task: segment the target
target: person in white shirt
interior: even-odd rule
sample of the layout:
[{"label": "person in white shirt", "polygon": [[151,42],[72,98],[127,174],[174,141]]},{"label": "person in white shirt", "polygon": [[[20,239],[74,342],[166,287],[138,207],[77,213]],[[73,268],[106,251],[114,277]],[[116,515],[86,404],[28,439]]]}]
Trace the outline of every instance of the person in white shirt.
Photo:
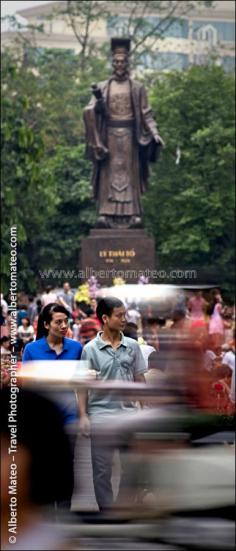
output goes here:
[{"label": "person in white shirt", "polygon": [[17,334],[18,332],[18,339],[24,343],[25,344],[26,344],[31,341],[34,340],[35,335],[33,327],[30,323],[30,322],[29,318],[26,317],[22,319],[22,322],[18,329]]},{"label": "person in white shirt", "polygon": [[57,298],[57,302],[63,306],[71,313],[75,310],[74,295],[72,291],[68,282],[63,283],[63,291],[58,294]]},{"label": "person in white shirt", "polygon": [[231,370],[232,371],[231,384],[229,396],[231,402],[235,403],[235,351],[233,350],[229,350],[224,356],[222,361],[222,365],[224,365],[228,366]]},{"label": "person in white shirt", "polygon": [[73,339],[77,341],[79,340],[79,333],[81,325],[81,321],[79,317],[75,317],[73,327],[72,325]]},{"label": "person in white shirt", "polygon": [[8,305],[4,298],[2,292],[1,295],[1,302],[2,314],[4,318],[6,318],[8,313]]},{"label": "person in white shirt", "polygon": [[53,288],[51,286],[47,286],[45,292],[42,294],[41,298],[42,308],[43,308],[48,305],[48,304],[57,302],[57,295],[53,292]]},{"label": "person in white shirt", "polygon": [[141,322],[141,315],[137,309],[135,307],[133,304],[129,306],[126,312],[126,318],[128,323],[133,323],[139,326]]},{"label": "person in white shirt", "polygon": [[213,371],[217,367],[222,365],[222,359],[223,355],[222,348],[220,347],[216,347],[213,349],[207,349],[204,354],[204,366],[205,370],[209,372]]},{"label": "person in white shirt", "polygon": [[131,322],[127,322],[124,331],[124,335],[127,337],[132,338],[138,342],[141,352],[145,363],[146,371],[148,368],[148,358],[151,353],[156,351],[156,350],[153,346],[147,345],[143,338],[142,337],[138,338],[137,326],[135,323]]}]

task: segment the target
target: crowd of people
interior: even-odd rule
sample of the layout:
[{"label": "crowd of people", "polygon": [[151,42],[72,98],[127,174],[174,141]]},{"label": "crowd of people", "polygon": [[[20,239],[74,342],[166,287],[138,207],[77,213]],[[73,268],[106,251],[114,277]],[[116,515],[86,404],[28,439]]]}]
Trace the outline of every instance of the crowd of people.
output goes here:
[{"label": "crowd of people", "polygon": [[[141,309],[135,302],[125,303],[126,308],[125,325],[123,329],[124,335],[137,341],[141,350],[147,372],[149,367],[153,372],[155,362],[157,371],[164,371],[165,367],[163,358],[170,342],[174,331],[182,333],[188,331],[193,341],[202,351],[205,372],[208,376],[208,391],[216,400],[218,409],[232,409],[235,398],[234,381],[235,359],[235,323],[234,308],[224,303],[219,289],[213,289],[206,293],[200,290],[193,291],[189,296],[182,293],[177,294],[172,304],[172,310],[169,316],[165,318],[156,313],[154,305],[150,304]],[[81,349],[89,342],[94,339],[102,327],[101,321],[97,315],[98,300],[91,295],[90,302],[77,302],[69,283],[65,282],[62,289],[58,292],[48,285],[41,295],[36,297],[19,294],[19,305],[17,313],[17,340],[16,347],[19,363],[22,359],[26,345],[38,339],[37,332],[42,313],[46,311],[49,304],[55,304],[62,307],[69,317],[63,336],[80,343]],[[9,314],[7,300],[1,295],[1,352],[2,380],[6,381],[11,352],[11,318]]]},{"label": "crowd of people", "polygon": [[[91,296],[89,303],[77,302],[68,282],[65,282],[61,291],[57,293],[49,286],[40,297],[19,297],[16,338],[17,342],[18,367],[37,360],[48,362],[49,369],[52,362],[76,360],[88,361],[91,366],[91,375],[94,381],[103,383],[102,391],[96,386],[88,389],[60,388],[44,388],[37,398],[53,403],[67,440],[72,476],[77,434],[90,438],[93,481],[97,504],[101,514],[106,514],[120,504],[137,502],[129,488],[130,480],[130,463],[127,459],[127,450],[133,449],[132,433],[139,424],[154,423],[155,429],[160,410],[154,409],[165,405],[177,408],[187,407],[190,413],[202,411],[230,418],[235,414],[235,321],[233,308],[224,304],[220,291],[215,289],[205,297],[201,291],[192,292],[190,296],[178,291],[172,301],[170,314],[165,318],[158,315],[154,304],[149,304],[142,308],[134,302],[126,304],[114,296],[97,299]],[[10,319],[7,300],[1,296],[1,378],[5,402],[10,382],[9,372],[12,341]],[[71,476],[63,491],[53,496],[58,508],[70,511],[73,491],[73,482]],[[114,451],[120,449],[121,461],[119,490],[115,501],[111,479]],[[150,395],[130,395],[126,386],[137,382],[152,391]],[[20,383],[20,400],[31,400]],[[63,479],[63,466],[58,465],[58,477]],[[53,428],[48,419],[48,436]],[[146,408],[151,413],[151,417],[145,417]],[[139,478],[136,489],[143,485]],[[114,392],[117,383],[122,386],[118,390]],[[24,429],[21,418],[18,425]],[[4,434],[7,435],[7,428],[4,424]]]}]

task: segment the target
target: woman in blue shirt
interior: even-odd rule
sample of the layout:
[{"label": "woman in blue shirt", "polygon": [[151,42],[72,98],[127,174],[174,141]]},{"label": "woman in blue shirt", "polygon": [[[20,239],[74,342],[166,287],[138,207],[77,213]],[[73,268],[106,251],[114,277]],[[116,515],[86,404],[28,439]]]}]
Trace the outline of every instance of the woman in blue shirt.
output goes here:
[{"label": "woman in blue shirt", "polygon": [[36,341],[27,345],[25,348],[22,362],[38,360],[79,360],[82,352],[82,347],[80,343],[71,339],[66,338],[68,326],[69,313],[63,306],[56,303],[51,303],[44,307],[39,316],[38,323]]},{"label": "woman in blue shirt", "polygon": [[[65,337],[68,327],[69,312],[63,306],[56,303],[50,303],[44,307],[39,316],[38,321],[36,341],[26,345],[23,356],[22,362],[44,360],[52,361],[67,360],[79,360],[82,352],[82,347],[80,343],[71,339]],[[51,398],[55,398],[63,414],[65,424],[72,422],[78,419],[78,411],[75,394],[70,391],[57,391]]]},{"label": "woman in blue shirt", "polygon": [[[40,314],[38,319],[37,334],[35,341],[26,345],[23,356],[22,362],[43,360],[47,361],[72,360],[79,360],[82,352],[82,347],[80,343],[66,337],[66,333],[68,328],[69,312],[63,306],[56,303],[50,303],[44,307]],[[70,390],[56,390],[44,393],[54,401],[63,415],[64,423],[67,427],[67,431],[69,434],[73,455],[77,430],[76,424],[78,421],[78,410],[75,393]]]}]

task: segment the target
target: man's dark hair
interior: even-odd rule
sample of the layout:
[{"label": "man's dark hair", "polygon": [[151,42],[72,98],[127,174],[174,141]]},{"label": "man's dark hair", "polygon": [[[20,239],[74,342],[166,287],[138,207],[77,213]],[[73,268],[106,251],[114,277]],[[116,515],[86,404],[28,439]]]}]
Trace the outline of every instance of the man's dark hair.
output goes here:
[{"label": "man's dark hair", "polygon": [[38,299],[36,300],[37,314],[40,314],[42,308],[42,304],[41,299]]},{"label": "man's dark hair", "polygon": [[161,364],[161,362],[159,362],[159,355],[157,351],[153,351],[148,357],[148,370],[153,369],[158,369],[162,371],[163,371]]},{"label": "man's dark hair", "polygon": [[138,328],[136,324],[132,322],[128,322],[125,327],[124,331],[123,332],[124,336],[134,339],[134,340],[138,340],[138,337],[137,332]]},{"label": "man's dark hair", "polygon": [[177,306],[173,309],[171,319],[174,321],[179,321],[185,318],[186,317],[186,313],[184,308],[180,306]]},{"label": "man's dark hair", "polygon": [[67,311],[65,307],[56,303],[48,303],[50,304],[46,305],[40,313],[38,319],[37,331],[36,340],[48,335],[48,329],[46,329],[44,324],[45,322],[48,324],[52,321],[53,313],[61,313],[65,314],[68,318],[70,317],[70,313]]},{"label": "man's dark hair", "polygon": [[86,305],[86,308],[85,306],[84,311],[87,316],[88,317],[92,316],[94,313],[93,309],[88,305]]},{"label": "man's dark hair", "polygon": [[45,290],[47,294],[51,292],[53,288],[51,285],[47,285],[49,286],[46,286]]},{"label": "man's dark hair", "polygon": [[164,327],[166,324],[166,319],[162,317],[158,317],[156,321],[157,321],[157,322],[160,327]]},{"label": "man's dark hair", "polygon": [[1,346],[4,342],[5,343],[10,341],[10,338],[7,336],[3,336],[4,337],[1,337],[0,342]]},{"label": "man's dark hair", "polygon": [[27,324],[28,328],[30,325],[30,321],[29,317],[26,316],[23,318],[22,319],[21,325],[23,321],[23,320],[27,320],[27,322],[28,326]]},{"label": "man's dark hair", "polygon": [[115,297],[106,297],[99,300],[96,310],[96,313],[97,317],[102,324],[103,322],[102,316],[105,315],[111,317],[111,316],[115,307],[116,308],[124,307],[124,305],[121,300]]}]

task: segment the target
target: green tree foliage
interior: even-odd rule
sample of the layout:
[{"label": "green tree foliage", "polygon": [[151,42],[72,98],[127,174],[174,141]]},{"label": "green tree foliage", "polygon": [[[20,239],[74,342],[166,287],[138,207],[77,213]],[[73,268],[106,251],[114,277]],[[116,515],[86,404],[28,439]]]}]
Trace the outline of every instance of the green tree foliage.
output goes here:
[{"label": "green tree foliage", "polygon": [[[48,227],[47,234],[41,234],[41,245],[38,258],[38,264],[40,272],[46,269],[67,270],[78,271],[79,254],[81,239],[89,233],[89,229],[95,225],[95,207],[92,197],[90,183],[91,171],[91,167],[85,156],[85,148],[84,143],[74,147],[62,146],[58,146],[54,154],[50,159],[46,159],[44,169],[46,174],[52,175],[57,187],[57,195],[58,201],[57,210],[48,222]],[[55,279],[48,279],[48,283],[60,283],[60,276]],[[79,281],[71,279],[71,285],[74,283],[76,287]]]},{"label": "green tree foliage", "polygon": [[[85,159],[82,111],[90,96],[90,86],[92,81],[101,79],[101,71],[106,74],[103,61],[98,61],[95,66],[91,62],[91,70],[82,78],[78,70],[77,57],[72,51],[43,51],[27,48],[21,56],[11,52],[4,52],[2,62],[2,89],[3,93],[2,114],[2,204],[4,217],[2,226],[3,246],[3,259],[2,266],[4,291],[8,288],[9,266],[9,229],[12,224],[17,224],[18,230],[19,260],[18,279],[19,287],[28,290],[35,290],[40,283],[39,270],[50,265],[60,267],[59,258],[70,258],[70,266],[77,267],[80,239],[80,228],[86,233],[94,221],[94,208],[90,186],[90,164]],[[89,196],[90,212],[86,211]]]},{"label": "green tree foliage", "polygon": [[196,66],[187,71],[163,75],[157,80],[151,91],[151,102],[163,137],[167,145],[162,154],[160,161],[153,170],[149,191],[144,198],[145,222],[146,226],[155,237],[160,265],[204,269],[206,276],[208,270],[211,280],[231,282],[232,276],[234,247],[233,243],[234,195],[234,78],[224,73],[223,69],[215,66],[203,67]]},{"label": "green tree foliage", "polygon": [[100,49],[94,38],[94,34],[96,34],[96,27],[99,20],[105,22],[109,14],[109,8],[110,2],[99,0],[75,0],[77,1],[68,0],[64,3],[63,7],[59,4],[55,11],[59,11],[59,16],[64,15],[66,21],[71,28],[78,42],[79,46],[78,64],[82,73],[85,73],[90,67],[92,58],[97,59]]},{"label": "green tree foliage", "polygon": [[2,133],[1,137],[2,151],[2,205],[3,219],[2,226],[3,248],[2,260],[3,282],[3,289],[7,288],[9,272],[9,251],[10,227],[16,224],[18,237],[18,257],[20,278],[19,285],[24,284],[27,279],[29,285],[34,285],[33,267],[37,252],[38,239],[45,221],[50,217],[56,206],[56,199],[54,183],[50,175],[46,186],[42,177],[41,162],[45,154],[44,142],[37,115],[37,107],[34,102],[36,95],[35,78],[33,74],[23,70],[11,56],[4,54],[2,65],[2,84],[4,92],[2,99]]},{"label": "green tree foliage", "polygon": [[[4,52],[2,62],[2,145],[3,263],[4,293],[8,286],[9,240],[9,227],[16,223],[18,227],[19,261],[18,287],[29,292],[35,290],[45,283],[40,276],[40,271],[51,268],[77,270],[81,239],[95,223],[95,208],[90,182],[91,164],[85,157],[85,144],[82,112],[90,97],[90,85],[107,77],[110,72],[106,58],[95,61],[92,56],[86,71],[79,68],[77,55],[71,51],[39,50],[27,48],[19,58],[15,53]],[[151,103],[166,146],[159,162],[153,169],[148,193],[143,197],[145,226],[155,238],[160,267],[209,267],[223,274],[228,285],[231,281],[233,246],[233,147],[234,125],[233,100],[233,78],[218,67],[194,67],[187,71],[161,75],[153,74],[147,84]],[[180,162],[176,165],[176,151],[178,147],[181,153]],[[61,284],[61,278],[53,280],[56,285]]]}]

